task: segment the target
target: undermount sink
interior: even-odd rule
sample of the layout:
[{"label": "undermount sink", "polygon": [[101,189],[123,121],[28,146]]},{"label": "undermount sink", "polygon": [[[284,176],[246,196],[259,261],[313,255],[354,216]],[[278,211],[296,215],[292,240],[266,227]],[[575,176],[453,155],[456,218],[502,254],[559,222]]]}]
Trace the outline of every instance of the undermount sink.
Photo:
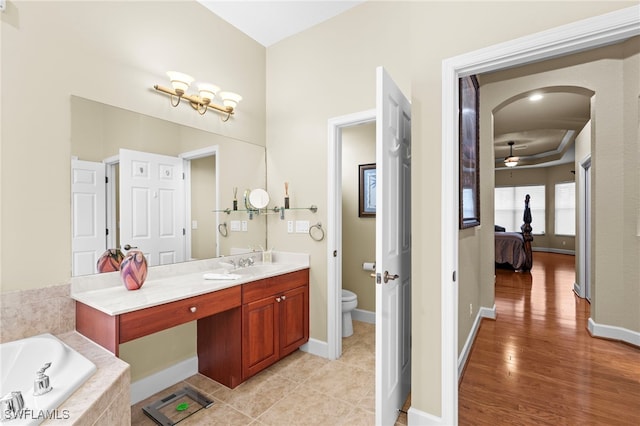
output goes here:
[{"label": "undermount sink", "polygon": [[255,265],[238,268],[232,271],[233,273],[243,275],[249,275],[253,276],[267,274],[275,272],[282,269],[282,265],[274,264],[257,264]]}]

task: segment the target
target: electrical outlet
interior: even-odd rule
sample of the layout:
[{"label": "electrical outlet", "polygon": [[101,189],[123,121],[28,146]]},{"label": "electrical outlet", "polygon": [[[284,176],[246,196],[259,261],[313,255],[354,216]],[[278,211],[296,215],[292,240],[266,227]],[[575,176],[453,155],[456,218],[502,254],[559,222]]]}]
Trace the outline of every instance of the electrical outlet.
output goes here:
[{"label": "electrical outlet", "polygon": [[470,305],[470,316],[473,315],[473,306],[471,302]]},{"label": "electrical outlet", "polygon": [[290,220],[290,221],[287,222],[287,232],[289,233],[293,233],[294,231],[294,222]]}]

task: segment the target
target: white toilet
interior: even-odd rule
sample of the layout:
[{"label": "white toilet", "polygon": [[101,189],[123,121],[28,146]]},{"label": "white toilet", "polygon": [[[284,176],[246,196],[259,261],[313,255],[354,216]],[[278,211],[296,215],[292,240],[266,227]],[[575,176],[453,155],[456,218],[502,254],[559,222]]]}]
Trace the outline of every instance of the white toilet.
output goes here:
[{"label": "white toilet", "polygon": [[342,337],[350,337],[353,333],[353,328],[351,312],[357,307],[357,295],[349,290],[342,289]]}]

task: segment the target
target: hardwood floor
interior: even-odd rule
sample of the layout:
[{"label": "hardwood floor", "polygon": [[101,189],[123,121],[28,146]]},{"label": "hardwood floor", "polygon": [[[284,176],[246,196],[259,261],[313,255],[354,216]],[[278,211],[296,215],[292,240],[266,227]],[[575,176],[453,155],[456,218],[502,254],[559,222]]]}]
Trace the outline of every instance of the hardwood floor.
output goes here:
[{"label": "hardwood floor", "polygon": [[640,349],[623,343],[590,337],[587,329],[590,305],[572,292],[575,279],[574,256],[536,252],[531,273],[519,273],[503,270],[496,270],[496,299],[497,319],[482,321],[459,388],[459,425],[543,424],[556,425],[640,425]]}]

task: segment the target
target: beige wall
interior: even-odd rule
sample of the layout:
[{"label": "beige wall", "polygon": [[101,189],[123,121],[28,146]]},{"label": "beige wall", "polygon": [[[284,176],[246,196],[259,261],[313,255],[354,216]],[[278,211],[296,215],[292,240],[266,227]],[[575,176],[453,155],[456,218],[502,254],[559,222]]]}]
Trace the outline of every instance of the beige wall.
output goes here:
[{"label": "beige wall", "polygon": [[[412,101],[413,117],[413,200],[412,217],[421,219],[413,221],[412,236],[413,261],[412,407],[438,415],[441,407],[440,384],[440,248],[441,124],[442,60],[453,56],[588,17],[629,6],[634,3],[591,2],[576,4],[565,2],[367,2],[333,19],[267,49],[268,125],[267,133],[269,189],[279,190],[284,180],[290,180],[301,186],[304,201],[318,203],[320,220],[326,220],[327,120],[333,117],[373,108],[375,66],[383,65]],[[311,334],[315,339],[326,340],[326,261],[328,248],[325,244],[287,236],[284,224],[269,225],[269,238],[276,246],[290,246],[295,250],[311,252]],[[469,245],[461,244],[461,263],[469,266],[460,267],[460,292],[475,291],[479,306],[492,306],[493,256],[487,258],[475,249],[493,244],[493,227],[485,226],[468,237]],[[481,198],[483,218],[493,201],[493,163],[483,162]],[[480,154],[487,159],[485,148]]]},{"label": "beige wall", "polygon": [[[71,203],[70,199],[71,99],[73,95],[251,143],[265,146],[265,48],[194,2],[55,2],[9,1],[5,12],[1,14],[2,93],[1,218],[1,259],[0,284],[3,292],[52,286],[69,282],[71,265],[70,248]],[[188,106],[170,107],[169,98],[152,90],[154,84],[169,85],[165,72],[174,69],[192,74],[198,81],[206,80],[243,95],[237,114],[225,124],[214,114],[198,115]],[[152,337],[134,342],[134,351],[123,350],[124,359],[132,364],[133,381],[194,355],[194,344],[184,345],[184,341],[195,342],[195,327],[190,325],[167,331],[163,339]],[[221,198],[232,201],[231,188],[221,188]],[[226,166],[241,172],[238,159],[227,162]],[[264,152],[260,163],[264,169]]]},{"label": "beige wall", "polygon": [[[42,287],[68,282],[70,273],[70,208],[69,183],[70,95],[75,95],[267,146],[268,189],[274,199],[283,196],[283,182],[291,181],[292,206],[318,205],[318,213],[292,211],[289,217],[326,222],[327,119],[374,107],[375,66],[383,65],[413,102],[413,218],[413,256],[413,299],[412,406],[437,416],[440,412],[441,332],[440,285],[441,91],[442,59],[634,4],[630,2],[544,2],[368,2],[305,32],[265,49],[192,2],[10,2],[1,19],[2,71],[1,242],[1,292]],[[637,159],[619,156],[635,148],[616,141],[606,148],[612,153],[597,161],[607,170],[625,170],[636,184],[615,173],[596,185],[620,185],[627,191],[636,189],[632,213],[622,192],[604,195],[607,190],[595,188],[603,206],[620,206],[612,212],[603,210],[598,221],[623,222],[609,235],[598,234],[598,253],[617,266],[623,260],[615,258],[620,242],[636,257],[630,262],[628,255],[611,281],[638,292],[638,239],[625,233],[631,221],[637,222]],[[176,68],[243,94],[237,116],[225,124],[213,116],[200,117],[187,107],[170,108],[168,99],[150,90],[154,83],[166,84],[165,71]],[[315,242],[305,235],[286,234],[286,222],[269,216],[269,245],[280,250],[308,252],[311,256],[311,336],[326,341],[326,275],[327,241]],[[625,290],[595,307],[598,320],[638,329],[638,315],[630,321],[616,316],[634,301]],[[465,250],[463,261],[487,275],[489,263],[471,250]],[[634,111],[625,112],[624,135],[637,134]],[[624,124],[617,121],[596,129],[596,133],[621,136],[611,128]],[[155,342],[142,345],[149,352],[172,352]],[[165,360],[156,360],[140,377],[161,368]],[[483,227],[480,245],[484,247],[489,240],[489,227]],[[180,346],[180,332],[163,345]],[[624,65],[630,77],[636,62]],[[475,284],[460,281],[461,292]],[[483,171],[483,182],[489,181],[491,173]],[[598,223],[603,233],[609,223]],[[636,91],[625,98],[631,104]],[[482,205],[492,202],[483,195]],[[173,361],[189,355],[182,352]],[[483,183],[482,194],[490,193]]]},{"label": "beige wall", "polygon": [[[628,42],[538,64],[490,74],[483,76],[484,99],[493,106],[520,93],[541,87],[558,86],[572,86],[585,88],[595,92],[592,101],[592,120],[586,137],[590,137],[590,147],[584,147],[584,141],[576,152],[576,163],[547,171],[547,232],[552,234],[553,224],[551,183],[570,180],[569,170],[578,170],[579,163],[590,151],[592,156],[592,305],[591,316],[595,322],[625,328],[636,331],[640,330],[640,285],[638,262],[640,243],[637,237],[639,172],[638,139],[638,99],[639,91],[638,64],[640,60],[640,40],[636,37]],[[550,234],[546,239],[550,247],[562,243],[564,236],[554,241]],[[523,183],[535,178],[521,176],[514,171],[513,179]],[[496,185],[498,185],[498,176],[505,172],[496,172]],[[538,245],[542,242],[533,240]],[[567,246],[571,243],[566,239]]]},{"label": "beige wall", "polygon": [[215,156],[209,156],[191,161],[191,218],[196,224],[195,229],[191,229],[192,243],[192,250],[191,257],[195,259],[204,259],[216,256],[216,236],[218,232],[216,225],[215,216],[212,212],[217,209],[215,188],[216,182]]},{"label": "beige wall", "polygon": [[375,163],[375,123],[366,124],[343,129],[342,134],[342,245],[343,250],[342,275],[342,288],[355,292],[358,297],[358,309],[375,312],[375,287],[374,280],[370,277],[371,272],[363,270],[362,263],[367,262],[375,262],[375,230],[376,222],[375,217],[359,217],[359,165]]}]

